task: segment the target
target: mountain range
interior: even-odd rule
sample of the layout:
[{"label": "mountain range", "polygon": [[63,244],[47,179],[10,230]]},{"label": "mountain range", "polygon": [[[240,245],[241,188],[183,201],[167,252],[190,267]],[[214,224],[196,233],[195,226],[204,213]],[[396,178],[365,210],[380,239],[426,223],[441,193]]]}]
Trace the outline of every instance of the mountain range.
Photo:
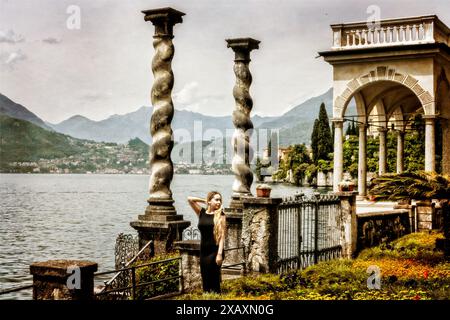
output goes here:
[{"label": "mountain range", "polygon": [[24,120],[28,121],[38,126],[48,130],[53,131],[53,129],[49,126],[41,119],[33,113],[23,106],[13,101],[4,95],[0,94],[0,115],[5,115],[12,118]]},{"label": "mountain range", "polygon": [[[149,127],[152,111],[152,107],[143,106],[133,112],[122,115],[114,115],[100,121],[95,121],[80,115],[73,116],[68,119],[56,124],[45,122],[23,106],[12,101],[5,96],[0,94],[0,113],[10,117],[29,121],[47,130],[59,132],[76,138],[104,142],[126,143],[136,137],[149,144],[151,143],[151,137],[149,131]],[[320,104],[324,102],[330,118],[332,114],[332,88],[324,94],[311,98],[278,117],[263,117],[256,115],[251,118],[255,129],[279,129],[280,145],[287,145],[299,143],[309,144],[314,121],[318,116]],[[233,133],[232,115],[217,117],[204,115],[199,113],[183,110],[176,110],[172,123],[172,128],[175,133],[183,132],[190,135],[191,141],[204,140],[201,136],[194,136],[194,125],[201,126],[203,134],[207,129],[217,129],[224,135]],[[254,107],[253,112],[257,111]]]}]

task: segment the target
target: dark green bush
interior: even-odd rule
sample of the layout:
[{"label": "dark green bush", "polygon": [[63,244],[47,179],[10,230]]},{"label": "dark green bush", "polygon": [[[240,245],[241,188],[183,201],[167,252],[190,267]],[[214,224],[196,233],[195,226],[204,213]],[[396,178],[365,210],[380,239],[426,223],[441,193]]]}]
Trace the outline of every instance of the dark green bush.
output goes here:
[{"label": "dark green bush", "polygon": [[[161,280],[177,276],[179,275],[179,260],[172,260],[172,261],[160,263],[138,268],[136,270],[136,284],[138,285],[154,281]],[[172,279],[172,280],[157,282],[158,283],[144,285],[136,288],[135,297],[136,300],[142,300],[179,291],[180,279]],[[134,266],[136,266],[159,261],[179,257],[176,255],[159,255],[147,261],[141,261]]]}]

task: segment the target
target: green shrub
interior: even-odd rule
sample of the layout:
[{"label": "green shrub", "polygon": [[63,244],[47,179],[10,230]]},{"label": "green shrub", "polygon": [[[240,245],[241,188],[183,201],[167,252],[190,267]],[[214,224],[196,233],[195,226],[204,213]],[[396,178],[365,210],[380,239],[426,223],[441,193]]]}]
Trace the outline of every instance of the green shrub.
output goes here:
[{"label": "green shrub", "polygon": [[[172,260],[172,261],[155,264],[139,268],[136,269],[136,284],[138,285],[154,281],[161,280],[180,275],[179,274],[179,260]],[[136,300],[142,300],[161,295],[179,291],[179,279],[173,279],[171,280],[158,282],[153,284],[144,285],[136,288],[135,297]],[[159,261],[178,257],[178,255],[172,254],[165,254],[156,256],[149,260],[145,261],[141,261],[134,266],[136,266]]]}]

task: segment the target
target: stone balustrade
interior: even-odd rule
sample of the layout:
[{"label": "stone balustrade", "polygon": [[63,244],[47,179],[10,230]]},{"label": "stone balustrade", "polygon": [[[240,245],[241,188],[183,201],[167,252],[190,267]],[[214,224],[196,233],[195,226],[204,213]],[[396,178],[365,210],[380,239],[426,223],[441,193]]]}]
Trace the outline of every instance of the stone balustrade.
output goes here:
[{"label": "stone balustrade", "polygon": [[333,31],[333,50],[338,50],[371,47],[378,47],[409,44],[420,44],[441,42],[450,45],[450,30],[439,20],[437,16],[423,16],[410,18],[384,20],[377,22],[368,22],[341,24],[330,25]]}]

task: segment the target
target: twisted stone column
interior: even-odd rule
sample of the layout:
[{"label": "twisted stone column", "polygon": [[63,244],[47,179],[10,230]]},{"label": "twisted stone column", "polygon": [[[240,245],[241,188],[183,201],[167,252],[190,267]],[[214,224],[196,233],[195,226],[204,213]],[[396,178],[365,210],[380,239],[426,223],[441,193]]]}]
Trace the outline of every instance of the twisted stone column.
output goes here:
[{"label": "twisted stone column", "polygon": [[232,144],[234,152],[232,163],[232,169],[235,175],[235,179],[233,185],[233,199],[236,200],[241,197],[251,195],[251,185],[253,181],[253,174],[250,168],[250,160],[251,149],[249,141],[253,126],[250,115],[253,105],[253,101],[249,93],[249,89],[252,82],[252,77],[249,69],[250,55],[251,50],[259,48],[259,41],[249,38],[241,38],[237,39],[227,39],[227,47],[231,48],[235,53],[234,70],[236,77],[236,83],[233,89],[233,94],[236,104],[233,113],[233,123],[235,127],[235,131],[232,140]]},{"label": "twisted stone column", "polygon": [[154,81],[151,93],[151,99],[153,107],[153,111],[151,119],[150,130],[152,138],[152,143],[150,153],[150,165],[151,169],[150,188],[150,196],[149,201],[150,207],[154,203],[160,206],[162,205],[171,211],[173,201],[170,186],[173,176],[173,164],[171,158],[171,153],[173,146],[171,122],[174,114],[174,109],[171,94],[174,83],[174,77],[171,66],[172,61],[174,54],[174,46],[172,42],[173,37],[173,25],[182,22],[182,16],[185,14],[173,9],[159,9],[157,10],[142,11],[145,15],[145,21],[151,21],[155,27],[155,32],[153,44],[155,50],[155,54],[152,63],[152,69],[154,77]]},{"label": "twisted stone column", "polygon": [[139,215],[138,221],[131,222],[131,226],[137,230],[139,235],[139,247],[141,248],[150,240],[155,240],[155,253],[171,251],[175,240],[181,240],[182,231],[191,224],[183,220],[183,215],[177,215],[170,187],[173,176],[173,164],[171,158],[171,153],[173,146],[171,122],[174,114],[174,108],[171,96],[174,80],[171,64],[174,55],[173,34],[173,25],[182,22],[183,13],[171,8],[163,8],[152,10],[142,11],[145,15],[145,21],[151,21],[155,27],[155,31],[153,45],[155,49],[155,55],[152,62],[152,69],[154,77],[154,81],[151,92],[151,99],[153,107],[153,112],[151,117],[150,130],[152,141],[150,153],[150,167],[151,175],[150,180],[148,205],[144,215]]}]

